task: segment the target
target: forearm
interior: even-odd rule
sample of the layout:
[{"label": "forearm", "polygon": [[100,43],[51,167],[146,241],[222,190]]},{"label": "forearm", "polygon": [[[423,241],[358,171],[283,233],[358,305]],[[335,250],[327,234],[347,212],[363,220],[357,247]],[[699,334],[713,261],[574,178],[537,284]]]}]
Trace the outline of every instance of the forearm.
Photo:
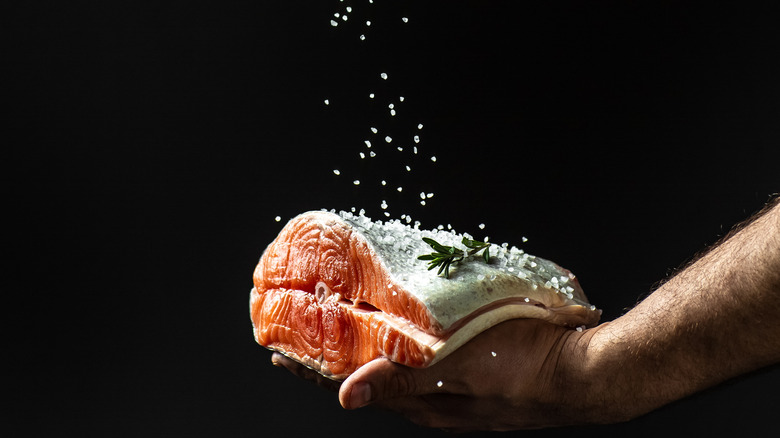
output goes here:
[{"label": "forearm", "polygon": [[622,317],[586,332],[578,345],[586,346],[586,374],[591,382],[601,382],[601,387],[588,387],[589,404],[595,406],[604,405],[604,409],[618,420],[631,418],[740,374],[780,361],[780,230],[780,203],[773,207],[675,276]]}]

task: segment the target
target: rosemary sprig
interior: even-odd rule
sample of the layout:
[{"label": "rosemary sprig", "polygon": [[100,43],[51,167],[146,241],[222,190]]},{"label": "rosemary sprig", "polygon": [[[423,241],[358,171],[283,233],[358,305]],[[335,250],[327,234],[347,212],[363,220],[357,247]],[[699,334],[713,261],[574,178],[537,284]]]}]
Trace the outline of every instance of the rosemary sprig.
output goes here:
[{"label": "rosemary sprig", "polygon": [[469,239],[464,237],[460,242],[468,248],[466,251],[452,246],[443,245],[430,238],[422,237],[423,241],[430,245],[435,252],[419,256],[418,259],[428,261],[428,271],[439,267],[437,275],[444,273],[445,278],[449,278],[449,269],[452,264],[460,261],[467,256],[471,256],[483,250],[483,258],[486,263],[489,263],[490,254],[489,253],[489,243]]}]

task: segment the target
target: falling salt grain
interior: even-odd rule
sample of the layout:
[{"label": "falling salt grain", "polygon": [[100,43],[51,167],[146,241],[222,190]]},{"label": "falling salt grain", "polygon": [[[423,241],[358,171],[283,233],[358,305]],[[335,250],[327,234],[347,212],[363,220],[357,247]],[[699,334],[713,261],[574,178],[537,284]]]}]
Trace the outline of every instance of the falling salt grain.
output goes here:
[{"label": "falling salt grain", "polygon": [[576,326],[576,331],[581,332],[583,331],[583,326],[578,326],[577,328]]},{"label": "falling salt grain", "polygon": [[281,221],[281,217],[280,216],[276,216],[275,219],[276,222],[280,222]]},{"label": "falling salt grain", "polygon": [[360,180],[354,180],[353,183],[355,185],[360,185]]},{"label": "falling salt grain", "polygon": [[369,98],[373,99],[375,96],[375,94],[374,93],[370,93],[369,96]]},{"label": "falling salt grain", "polygon": [[376,156],[376,153],[372,151],[369,154],[369,156],[373,158],[374,157]]},{"label": "falling salt grain", "polygon": [[384,186],[386,185],[386,181],[385,180],[381,180],[381,185]]},{"label": "falling salt grain", "polygon": [[404,96],[399,96],[399,101],[402,102],[405,100]]},{"label": "falling salt grain", "polygon": [[338,26],[338,22],[334,20],[330,20],[330,22],[331,26],[335,27]]},{"label": "falling salt grain", "polygon": [[423,128],[423,124],[420,123],[420,125],[419,123],[417,127],[419,131],[420,130]]},{"label": "falling salt grain", "polygon": [[397,186],[397,191],[400,192],[402,192],[403,189],[400,185],[398,188]]},{"label": "falling salt grain", "polygon": [[333,172],[336,175],[340,175],[340,171],[338,169],[334,169]]},{"label": "falling salt grain", "polygon": [[383,73],[380,74],[380,76],[383,80],[387,80],[388,76],[387,74],[383,72]]},{"label": "falling salt grain", "polygon": [[402,17],[402,21],[405,23],[409,22],[408,21],[408,18],[406,17]]},{"label": "falling salt grain", "polygon": [[420,141],[420,137],[417,135],[414,136],[414,141],[415,143],[419,143]]},{"label": "falling salt grain", "polygon": [[432,162],[436,162],[437,160],[436,156],[431,156],[431,158],[430,158]]},{"label": "falling salt grain", "polygon": [[361,34],[359,37],[361,41],[364,40],[366,39],[364,38],[366,38],[364,34]]},{"label": "falling salt grain", "polygon": [[414,146],[413,149],[414,154],[417,154],[418,152],[418,150],[416,146]]},{"label": "falling salt grain", "polygon": [[324,102],[325,105],[329,105],[329,99],[325,99]]},{"label": "falling salt grain", "polygon": [[346,7],[346,11],[349,13],[353,12],[352,11],[352,7],[348,7],[350,6]]},{"label": "falling salt grain", "polygon": [[401,147],[397,147],[397,150],[400,152],[404,151],[403,150],[403,148]]},{"label": "falling salt grain", "polygon": [[438,381],[437,383],[437,387],[441,387],[443,386],[443,382],[442,381]]},{"label": "falling salt grain", "polygon": [[494,357],[498,356],[497,355],[497,353],[493,351],[492,350],[491,355]]},{"label": "falling salt grain", "polygon": [[371,146],[371,142],[369,140],[365,140],[364,142],[367,147],[370,148]]},{"label": "falling salt grain", "polygon": [[377,128],[373,127],[372,127],[369,129],[373,132],[372,133],[376,134],[378,132]]},{"label": "falling salt grain", "polygon": [[397,115],[396,114],[396,110],[392,109],[390,111],[390,115],[393,116]]},{"label": "falling salt grain", "polygon": [[348,20],[348,16],[346,15],[344,15],[341,17],[343,21],[347,21]]},{"label": "falling salt grain", "polygon": [[390,136],[386,136],[385,139],[386,142],[389,143],[393,140],[392,139]]},{"label": "falling salt grain", "polygon": [[407,171],[411,171],[411,170],[410,166],[406,165],[405,168]]},{"label": "falling salt grain", "polygon": [[477,226],[481,229],[484,229],[485,228],[485,224],[483,223],[481,223]]},{"label": "falling salt grain", "polygon": [[366,21],[366,26],[371,26],[371,21]]},{"label": "falling salt grain", "polygon": [[385,200],[382,200],[382,204],[381,202],[380,206],[382,209],[387,209],[388,205]]},{"label": "falling salt grain", "polygon": [[524,236],[521,238],[522,242],[527,242],[528,240],[528,238]]},{"label": "falling salt grain", "polygon": [[337,12],[333,14],[334,16],[334,17],[338,18],[340,17],[340,13]]},{"label": "falling salt grain", "polygon": [[365,158],[365,154],[362,152],[359,153],[361,159],[364,159]]}]

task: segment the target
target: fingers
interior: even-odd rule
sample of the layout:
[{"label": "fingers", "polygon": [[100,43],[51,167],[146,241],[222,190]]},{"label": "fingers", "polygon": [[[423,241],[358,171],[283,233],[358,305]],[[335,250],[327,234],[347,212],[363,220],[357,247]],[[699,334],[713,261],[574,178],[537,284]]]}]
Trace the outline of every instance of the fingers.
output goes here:
[{"label": "fingers", "polygon": [[299,377],[317,384],[317,385],[330,391],[337,392],[341,383],[327,378],[315,371],[277,352],[273,352],[271,359],[273,365],[284,368]]},{"label": "fingers", "polygon": [[430,368],[424,369],[416,369],[396,364],[385,358],[379,358],[368,363],[360,368],[342,383],[339,394],[339,400],[342,406],[347,409],[355,409],[374,402],[426,394],[449,392],[452,388],[445,388],[443,383],[432,378]]}]

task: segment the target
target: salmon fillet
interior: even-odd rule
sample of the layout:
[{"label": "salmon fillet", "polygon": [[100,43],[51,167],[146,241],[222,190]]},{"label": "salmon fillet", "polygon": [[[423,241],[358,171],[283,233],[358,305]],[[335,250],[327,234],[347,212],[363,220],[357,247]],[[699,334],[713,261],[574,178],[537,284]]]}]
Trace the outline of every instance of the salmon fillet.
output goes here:
[{"label": "salmon fillet", "polygon": [[250,301],[250,312],[255,340],[262,346],[282,353],[332,379],[342,380],[368,361],[384,356],[395,362],[412,367],[427,367],[441,359],[487,328],[512,318],[538,318],[569,327],[594,326],[602,313],[588,302],[574,275],[550,261],[527,254],[514,247],[490,245],[490,264],[477,259],[462,261],[451,268],[449,279],[439,276],[416,257],[432,251],[422,238],[427,236],[447,246],[459,246],[463,235],[441,230],[421,230],[396,220],[374,222],[362,215],[316,211],[302,214],[290,220],[264,252],[254,272]]}]

